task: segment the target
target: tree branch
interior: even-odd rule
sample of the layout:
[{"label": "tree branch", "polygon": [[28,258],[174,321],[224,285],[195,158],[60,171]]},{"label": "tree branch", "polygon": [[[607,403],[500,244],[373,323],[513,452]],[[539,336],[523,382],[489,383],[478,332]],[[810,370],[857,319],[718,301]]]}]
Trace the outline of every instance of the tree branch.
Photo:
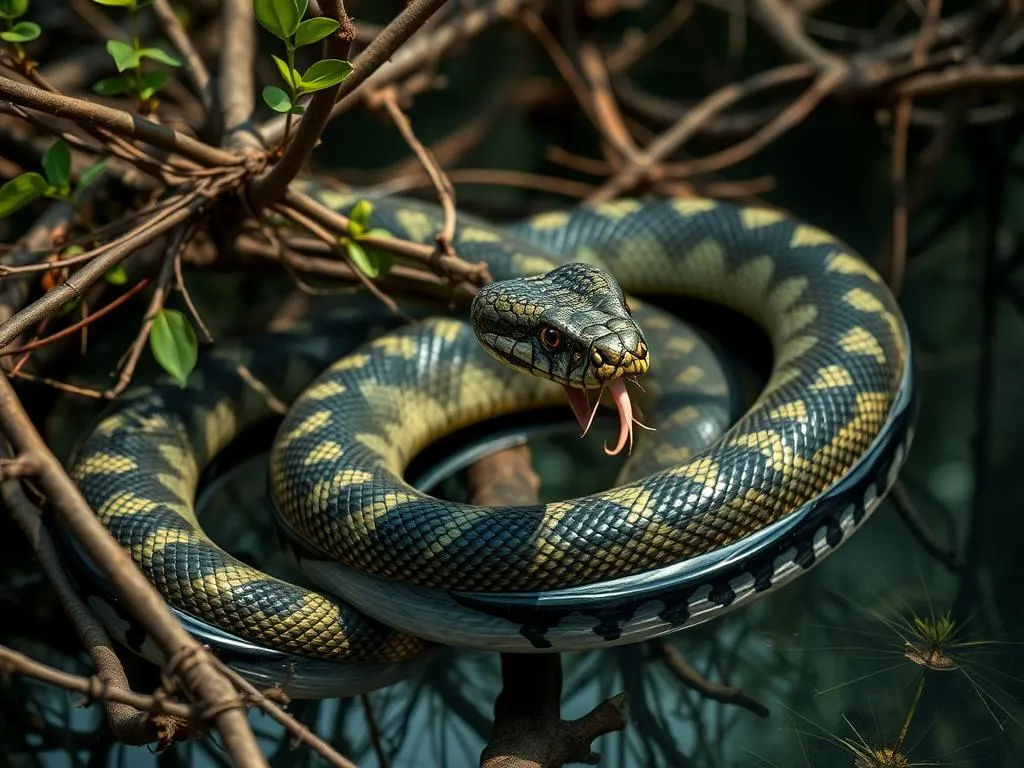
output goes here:
[{"label": "tree branch", "polygon": [[210,146],[166,127],[127,112],[97,103],[64,96],[0,76],[0,98],[7,99],[21,106],[71,120],[86,126],[97,126],[120,136],[139,140],[159,148],[179,155],[207,167],[225,166],[229,167],[239,165],[242,161],[239,156]]},{"label": "tree branch", "polygon": [[195,698],[201,714],[208,713],[223,738],[225,748],[236,766],[267,766],[243,711],[242,702],[232,684],[221,675],[208,651],[194,640],[174,618],[164,600],[93,513],[73,482],[33,426],[6,377],[0,376],[0,426],[17,453],[31,453],[40,463],[39,486],[62,526],[78,541],[90,558],[108,579],[126,607],[146,629],[168,661],[177,660],[176,671],[184,686]]},{"label": "tree branch", "polygon": [[[9,482],[0,486],[0,494],[11,516],[26,536],[36,558],[55,591],[64,611],[90,655],[96,669],[96,678],[77,678],[80,687],[71,689],[103,701],[107,721],[114,735],[123,743],[139,745],[157,742],[162,748],[185,736],[191,711],[188,706],[169,701],[164,697],[147,697],[131,692],[129,682],[106,631],[81,599],[65,573],[57,549],[37,507],[30,502],[19,483]],[[28,459],[32,454],[21,454],[20,460]],[[18,664],[19,671],[26,669],[24,664]],[[61,684],[59,680],[50,679],[46,681]]]},{"label": "tree branch", "polygon": [[[591,743],[600,736],[625,727],[625,693],[602,702],[581,718],[571,721],[560,719],[562,684],[561,656],[557,654],[532,655],[503,653],[501,657],[503,688],[494,704],[495,719],[490,739],[481,756],[481,768],[558,768],[567,763],[598,764],[599,756],[591,750]],[[529,447],[523,445],[496,453],[474,463],[467,471],[467,483],[472,503],[485,506],[502,506],[536,504],[538,499],[539,479],[531,468]]]},{"label": "tree branch", "polygon": [[252,0],[224,0],[222,12],[223,42],[219,67],[218,90],[221,115],[222,144],[231,147],[259,147],[260,143],[252,130],[252,117],[255,106],[254,58],[257,43]]}]

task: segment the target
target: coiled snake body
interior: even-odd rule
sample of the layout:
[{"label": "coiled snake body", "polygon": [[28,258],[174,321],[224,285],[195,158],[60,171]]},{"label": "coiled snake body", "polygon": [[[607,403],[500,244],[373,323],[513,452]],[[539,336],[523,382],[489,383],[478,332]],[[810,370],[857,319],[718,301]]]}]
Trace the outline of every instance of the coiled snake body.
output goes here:
[{"label": "coiled snake body", "polygon": [[[410,324],[378,315],[389,330],[372,332],[366,315],[337,317],[219,348],[204,356],[184,389],[168,382],[137,388],[118,400],[81,442],[70,469],[87,501],[190,628],[256,681],[283,683],[296,696],[337,696],[384,685],[412,673],[438,643],[517,652],[583,649],[641,640],[711,618],[786,582],[836,548],[871,513],[896,477],[911,439],[915,395],[908,334],[897,304],[875,271],[834,236],[777,212],[695,199],[624,201],[549,213],[504,229],[464,216],[454,243],[465,260],[486,260],[496,281],[473,302],[472,322],[435,315]],[[483,508],[428,497],[402,479],[406,466],[426,445],[469,424],[529,409],[565,405],[567,391],[582,424],[586,415],[580,387],[606,387],[631,433],[629,397],[622,382],[647,369],[643,418],[657,431],[643,433],[614,488],[590,496],[529,507]],[[317,591],[272,578],[221,550],[199,528],[192,505],[201,471],[228,443],[271,414],[277,401],[292,404],[279,430],[270,459],[271,490],[283,530]],[[756,402],[729,427],[726,379],[700,337],[636,296],[692,297],[737,309],[763,326],[773,345],[773,372]],[[441,220],[433,206],[386,198],[375,203],[372,224],[414,241],[430,242]],[[121,638],[146,653],[122,609],[102,613]],[[351,206],[358,194],[316,189],[327,204]],[[625,294],[594,264],[608,268]]]}]

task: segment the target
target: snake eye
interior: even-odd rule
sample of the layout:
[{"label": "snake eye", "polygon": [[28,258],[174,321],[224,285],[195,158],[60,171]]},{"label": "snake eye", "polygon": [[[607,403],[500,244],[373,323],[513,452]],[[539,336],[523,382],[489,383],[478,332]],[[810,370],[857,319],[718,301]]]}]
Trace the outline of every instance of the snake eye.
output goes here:
[{"label": "snake eye", "polygon": [[557,350],[560,346],[562,341],[560,332],[556,329],[550,326],[545,325],[540,328],[539,334],[539,338],[543,346],[550,350]]}]

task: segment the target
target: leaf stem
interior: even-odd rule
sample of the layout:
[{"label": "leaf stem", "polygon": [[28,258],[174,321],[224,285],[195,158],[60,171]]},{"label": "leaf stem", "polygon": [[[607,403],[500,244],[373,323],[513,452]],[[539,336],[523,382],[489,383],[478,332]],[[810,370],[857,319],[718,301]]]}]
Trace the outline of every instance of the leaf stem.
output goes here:
[{"label": "leaf stem", "polygon": [[893,747],[894,752],[901,753],[911,723],[922,696],[926,678],[929,670],[925,669],[922,673],[916,688],[915,694],[904,721],[897,739]]}]

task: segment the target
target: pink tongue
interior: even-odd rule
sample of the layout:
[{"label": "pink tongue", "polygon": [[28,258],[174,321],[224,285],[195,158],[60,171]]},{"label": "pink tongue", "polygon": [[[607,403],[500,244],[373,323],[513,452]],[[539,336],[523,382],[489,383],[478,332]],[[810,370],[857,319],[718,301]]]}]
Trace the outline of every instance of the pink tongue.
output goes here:
[{"label": "pink tongue", "polygon": [[613,456],[621,452],[628,439],[631,451],[633,436],[633,426],[632,404],[623,379],[617,378],[610,383],[609,389],[620,417],[620,430],[618,442],[614,450],[609,451],[606,444],[604,448],[606,454]]},{"label": "pink tongue", "polygon": [[[618,442],[614,450],[609,450],[606,444],[604,449],[607,455],[616,455],[621,451],[628,441],[631,449],[633,436],[633,425],[632,404],[623,379],[619,378],[613,381],[607,386],[614,402],[620,418],[620,430]],[[583,431],[583,436],[588,433],[600,401],[591,408],[586,391],[568,387],[564,387],[568,397],[570,405]]]}]

